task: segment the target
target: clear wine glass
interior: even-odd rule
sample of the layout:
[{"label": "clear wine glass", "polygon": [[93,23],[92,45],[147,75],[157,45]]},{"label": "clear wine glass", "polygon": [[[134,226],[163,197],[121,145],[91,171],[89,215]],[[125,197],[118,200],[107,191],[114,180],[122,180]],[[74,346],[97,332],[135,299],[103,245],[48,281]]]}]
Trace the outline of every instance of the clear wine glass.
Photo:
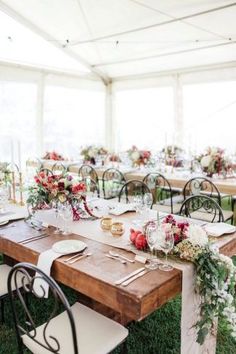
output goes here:
[{"label": "clear wine glass", "polygon": [[152,223],[147,227],[146,232],[146,237],[147,241],[150,251],[151,256],[149,260],[149,262],[146,266],[146,268],[153,270],[157,269],[159,266],[159,264],[154,254],[154,247],[157,241],[157,229],[156,224]]},{"label": "clear wine glass", "polygon": [[72,220],[72,209],[70,204],[65,202],[61,208],[61,215],[64,221],[64,229],[62,233],[64,235],[66,235],[70,234],[69,229],[69,221]]},{"label": "clear wine glass", "polygon": [[56,228],[54,232],[52,233],[55,234],[60,234],[61,232],[61,230],[59,226],[59,213],[60,215],[59,211],[61,207],[61,203],[57,200],[52,200],[51,203],[51,205],[54,211],[55,215],[56,224]]},{"label": "clear wine glass", "polygon": [[143,199],[141,195],[137,195],[133,197],[133,205],[136,212],[136,214],[140,215],[140,218],[133,220],[133,223],[139,226],[140,226],[142,219],[141,221],[141,217],[144,205],[143,203]]},{"label": "clear wine glass", "polygon": [[159,266],[159,269],[165,271],[170,271],[174,268],[169,264],[168,265],[167,257],[168,253],[173,249],[174,245],[174,237],[173,232],[171,229],[164,227],[162,225],[157,228],[157,238],[156,243],[158,248],[162,250],[165,254],[165,263]]}]

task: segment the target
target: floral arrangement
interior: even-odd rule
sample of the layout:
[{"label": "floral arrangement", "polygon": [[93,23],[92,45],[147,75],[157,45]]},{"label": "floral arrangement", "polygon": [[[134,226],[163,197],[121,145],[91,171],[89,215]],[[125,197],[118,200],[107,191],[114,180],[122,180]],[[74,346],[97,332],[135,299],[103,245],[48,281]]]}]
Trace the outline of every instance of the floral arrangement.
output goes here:
[{"label": "floral arrangement", "polygon": [[84,162],[90,162],[90,163],[95,165],[96,163],[96,159],[98,156],[103,157],[105,157],[108,153],[108,151],[103,147],[98,147],[91,145],[82,149],[80,154],[83,156]]},{"label": "floral arrangement", "polygon": [[54,151],[51,152],[46,152],[46,153],[43,157],[43,159],[48,160],[63,161],[66,159],[61,155]]},{"label": "floral arrangement", "polygon": [[[173,255],[185,260],[193,262],[195,266],[196,276],[195,288],[201,299],[199,316],[199,320],[195,325],[197,329],[197,342],[202,345],[209,332],[213,331],[215,319],[219,316],[223,317],[233,338],[236,338],[236,310],[234,302],[236,279],[236,268],[230,258],[219,253],[219,251],[213,244],[209,243],[207,235],[203,228],[198,225],[191,225],[187,222],[177,222],[172,215],[168,215],[160,225],[165,229],[173,231],[174,239],[174,244]],[[139,249],[139,245],[134,242],[135,247]],[[133,231],[131,233],[130,238],[134,237]],[[143,245],[146,243],[143,239]]]},{"label": "floral arrangement", "polygon": [[162,149],[162,153],[165,153],[165,157],[166,165],[169,165],[175,167],[182,167],[183,165],[183,160],[181,156],[183,152],[183,151],[180,147],[173,145],[169,145]]},{"label": "floral arrangement", "polygon": [[7,185],[6,184],[11,182],[11,172],[9,168],[8,167],[9,164],[6,162],[1,162],[0,165],[0,185],[3,184]]},{"label": "floral arrangement", "polygon": [[229,170],[230,170],[231,166],[230,162],[227,159],[224,154],[224,150],[217,147],[208,147],[206,151],[198,157],[197,158],[201,165],[203,172],[206,172],[209,177],[210,177],[214,174],[224,174],[226,175]]},{"label": "floral arrangement", "polygon": [[121,160],[119,156],[120,155],[113,153],[115,154],[109,154],[108,157],[108,161],[111,162],[121,162]]},{"label": "floral arrangement", "polygon": [[132,162],[132,165],[135,166],[139,166],[144,165],[144,166],[149,164],[151,159],[151,152],[146,150],[137,150],[139,149],[135,146],[131,146],[133,147],[127,151],[129,157]]},{"label": "floral arrangement", "polygon": [[80,220],[80,212],[78,206],[81,201],[83,202],[86,212],[91,216],[93,216],[87,206],[86,201],[86,195],[85,197],[86,188],[85,184],[79,181],[78,177],[76,178],[68,174],[62,175],[47,175],[44,171],[40,171],[34,178],[35,180],[35,184],[29,188],[29,195],[27,200],[27,204],[30,204],[34,210],[39,209],[45,209],[50,208],[51,201],[63,203],[67,202],[71,204],[73,213],[74,220]]}]

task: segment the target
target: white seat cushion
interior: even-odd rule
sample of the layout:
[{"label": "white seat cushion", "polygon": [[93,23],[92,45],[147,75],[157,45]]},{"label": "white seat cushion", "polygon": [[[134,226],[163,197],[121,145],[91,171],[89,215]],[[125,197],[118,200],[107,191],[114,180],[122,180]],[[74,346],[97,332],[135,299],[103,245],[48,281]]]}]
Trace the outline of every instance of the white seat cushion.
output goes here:
[{"label": "white seat cushion", "polygon": [[5,264],[1,264],[3,265],[0,265],[0,296],[6,295],[8,293],[7,282],[8,276],[11,269],[11,267]]},{"label": "white seat cushion", "polygon": [[[79,354],[107,354],[123,341],[128,335],[128,331],[126,328],[110,319],[77,302],[71,308],[75,322],[76,328],[78,348],[79,348]],[[71,330],[69,323],[68,317],[66,312],[64,312],[52,319],[46,331],[48,340],[53,346],[54,342],[50,340],[49,335],[54,336],[59,341],[61,349],[59,350],[60,354],[72,354],[74,353]],[[35,342],[26,335],[22,335],[22,339],[25,345],[35,354],[49,354],[50,352]],[[37,333],[36,337],[39,342],[44,343],[43,336],[43,330],[46,325],[42,325],[37,328]]]}]

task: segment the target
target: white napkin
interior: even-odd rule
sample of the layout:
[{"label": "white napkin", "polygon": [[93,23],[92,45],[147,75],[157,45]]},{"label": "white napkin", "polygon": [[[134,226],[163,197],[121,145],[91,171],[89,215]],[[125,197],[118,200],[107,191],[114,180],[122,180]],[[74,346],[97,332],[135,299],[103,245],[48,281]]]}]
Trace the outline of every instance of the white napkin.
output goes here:
[{"label": "white napkin", "polygon": [[216,237],[218,237],[224,234],[231,233],[232,233],[236,231],[236,227],[232,225],[224,223],[210,223],[206,225],[205,226],[204,228],[208,235]]},{"label": "white napkin", "polygon": [[113,208],[109,210],[109,214],[118,216],[130,211],[135,211],[135,210],[134,206],[130,203],[128,204],[124,204],[120,203]]},{"label": "white napkin", "polygon": [[[56,252],[51,249],[48,250],[43,252],[39,255],[37,266],[40,270],[42,270],[46,275],[50,276],[51,267],[54,260],[62,256],[64,254],[58,253]],[[41,278],[36,278],[34,282],[34,291],[39,297],[43,297],[47,298],[48,297],[49,287],[47,283],[42,279],[38,273],[36,274]]]}]

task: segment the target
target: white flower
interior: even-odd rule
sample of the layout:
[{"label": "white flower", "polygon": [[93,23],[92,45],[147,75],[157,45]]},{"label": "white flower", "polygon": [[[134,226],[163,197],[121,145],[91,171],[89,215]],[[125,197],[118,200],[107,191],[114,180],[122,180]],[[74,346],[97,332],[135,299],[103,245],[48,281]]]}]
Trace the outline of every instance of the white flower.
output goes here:
[{"label": "white flower", "polygon": [[138,151],[133,151],[131,154],[131,158],[133,161],[137,161],[139,159],[140,155]]},{"label": "white flower", "polygon": [[200,162],[202,167],[208,167],[210,164],[212,159],[210,155],[205,155],[207,156],[203,156],[201,160],[201,162]]},{"label": "white flower", "polygon": [[189,225],[189,227],[186,234],[187,234],[188,240],[194,245],[204,246],[208,243],[208,239],[207,234],[204,229],[197,225]]}]

